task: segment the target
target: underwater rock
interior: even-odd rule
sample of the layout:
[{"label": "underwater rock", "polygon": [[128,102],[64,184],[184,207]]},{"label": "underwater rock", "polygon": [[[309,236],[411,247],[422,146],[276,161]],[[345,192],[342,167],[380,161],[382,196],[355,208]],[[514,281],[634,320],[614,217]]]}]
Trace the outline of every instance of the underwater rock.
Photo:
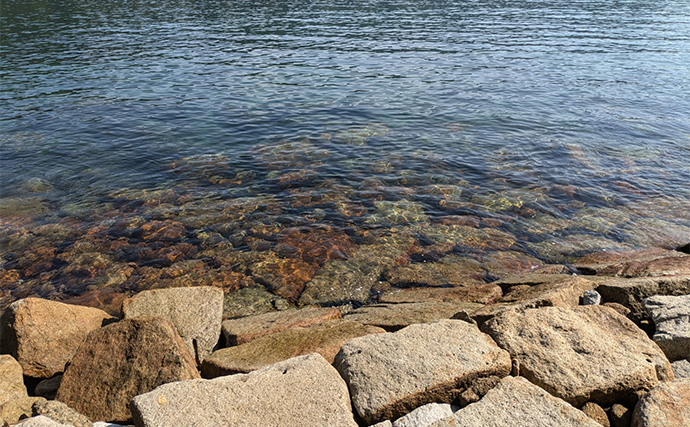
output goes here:
[{"label": "underwater rock", "polygon": [[272,253],[263,260],[253,263],[250,267],[251,274],[254,280],[266,286],[268,290],[290,301],[296,301],[304,289],[305,285],[312,279],[318,269],[317,265],[308,263],[299,259],[289,258],[278,258]]},{"label": "underwater rock", "polygon": [[387,226],[421,222],[426,221],[427,217],[421,204],[406,200],[392,201],[380,200],[373,203],[377,211],[365,219],[365,223]]},{"label": "underwater rock", "polygon": [[428,286],[435,287],[480,285],[486,282],[486,272],[482,267],[479,262],[469,257],[452,254],[444,257],[436,262],[415,263],[403,266],[394,267],[386,272],[384,278],[394,286],[400,287],[413,286]]},{"label": "underwater rock", "polygon": [[391,303],[395,304],[419,302],[471,302],[483,304],[491,304],[497,301],[502,295],[502,291],[499,286],[492,284],[481,284],[483,285],[446,288],[414,287],[412,288],[392,288],[380,294],[378,300],[381,303]]},{"label": "underwater rock", "polygon": [[341,229],[334,226],[326,225],[320,225],[309,227],[292,227],[284,230],[277,235],[277,241],[276,252],[285,253],[291,256],[300,258],[306,262],[320,265],[329,260],[338,259],[346,259],[352,256],[358,247],[349,236]]}]

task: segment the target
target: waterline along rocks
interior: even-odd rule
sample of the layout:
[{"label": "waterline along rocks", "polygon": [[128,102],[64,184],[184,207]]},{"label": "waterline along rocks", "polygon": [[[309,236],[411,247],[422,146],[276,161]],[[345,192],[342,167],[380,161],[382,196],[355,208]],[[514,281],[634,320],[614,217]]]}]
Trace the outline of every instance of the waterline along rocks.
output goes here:
[{"label": "waterline along rocks", "polygon": [[[690,317],[685,270],[667,268],[689,258],[658,250],[603,256],[602,263],[616,268],[598,267],[590,255],[582,262],[588,275],[568,274],[566,266],[548,266],[523,274],[510,273],[492,283],[414,292],[412,288],[382,291],[387,302],[361,306],[289,308],[258,287],[248,287],[228,304],[218,287],[165,288],[141,292],[120,303],[121,320],[99,310],[34,298],[15,301],[2,316],[0,368],[0,425],[91,427],[132,423],[137,427],[195,426],[200,427],[321,425],[325,426],[436,427],[456,425],[530,427],[534,425],[640,427],[689,425],[687,405],[690,356],[686,343]],[[240,301],[248,301],[248,314],[241,316]],[[409,299],[414,295],[429,295],[428,301]],[[62,325],[73,341],[59,334]],[[602,299],[588,300],[595,291]],[[163,226],[150,232],[167,232]],[[35,367],[52,367],[38,372]]]}]

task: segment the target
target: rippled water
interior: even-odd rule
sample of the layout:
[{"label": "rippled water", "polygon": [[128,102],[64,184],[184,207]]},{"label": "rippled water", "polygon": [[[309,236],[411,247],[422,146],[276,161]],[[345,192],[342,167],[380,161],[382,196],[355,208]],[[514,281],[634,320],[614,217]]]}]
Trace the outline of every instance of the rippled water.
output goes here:
[{"label": "rippled water", "polygon": [[341,2],[171,1],[147,2],[3,0],[0,6],[0,254],[0,300],[5,304],[26,294],[62,298],[111,292],[118,294],[159,286],[214,284],[229,291],[256,284],[297,303],[304,291],[320,303],[367,302],[363,295],[315,297],[310,289],[327,279],[344,288],[370,280],[381,284],[363,287],[370,297],[386,286],[451,286],[422,278],[450,260],[472,263],[470,283],[490,281],[509,270],[530,270],[541,264],[571,262],[586,253],[652,246],[671,247],[690,239],[690,4],[685,1],[521,0]]}]

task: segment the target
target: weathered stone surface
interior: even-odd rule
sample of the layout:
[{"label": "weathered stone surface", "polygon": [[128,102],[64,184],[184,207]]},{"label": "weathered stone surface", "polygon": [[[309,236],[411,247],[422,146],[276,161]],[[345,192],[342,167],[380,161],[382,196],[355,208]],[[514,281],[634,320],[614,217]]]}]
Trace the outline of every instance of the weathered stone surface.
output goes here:
[{"label": "weathered stone surface", "polygon": [[45,401],[45,399],[41,397],[23,397],[18,399],[14,399],[6,402],[0,406],[0,418],[6,422],[11,424],[16,423],[21,419],[32,416],[32,405],[38,401]]},{"label": "weathered stone surface", "polygon": [[199,363],[212,352],[218,341],[220,335],[223,307],[223,292],[220,288],[210,287],[190,287],[188,288],[173,288],[144,291],[123,302],[122,313],[124,318],[155,316],[169,320],[175,327],[178,333],[189,350]]},{"label": "weathered stone surface", "polygon": [[650,314],[655,325],[656,329],[653,339],[665,353],[669,360],[673,361],[677,360],[690,358],[690,295],[683,296],[656,296],[648,298],[643,301],[644,306]]},{"label": "weathered stone surface", "polygon": [[369,427],[393,427],[393,425],[391,421],[389,420],[384,420],[384,421],[377,423]]},{"label": "weathered stone surface", "polygon": [[40,381],[36,386],[34,390],[35,395],[44,397],[47,399],[54,399],[62,379],[62,375],[57,375],[55,377]]},{"label": "weathered stone surface", "polygon": [[331,363],[343,344],[353,338],[365,335],[386,332],[377,327],[362,324],[358,322],[343,320],[334,320],[306,328],[292,328],[254,340],[242,345],[218,350],[205,359],[201,367],[202,375],[206,378],[210,378],[237,373],[244,373],[259,369],[265,366],[294,357],[310,353],[318,353]]},{"label": "weathered stone surface", "polygon": [[618,303],[631,310],[630,316],[637,323],[646,320],[652,320],[644,307],[643,300],[656,295],[670,295],[677,296],[690,294],[690,274],[685,276],[657,277],[648,277],[627,279],[613,278],[604,278],[592,277],[590,278],[598,283],[597,291],[601,294],[604,301]]},{"label": "weathered stone surface", "polygon": [[8,307],[0,321],[1,337],[0,352],[11,354],[22,366],[24,375],[39,378],[49,378],[56,374],[64,371],[65,366],[74,355],[81,343],[90,331],[100,328],[104,322],[114,319],[102,310],[35,298],[27,298],[15,302]]},{"label": "weathered stone surface", "polygon": [[597,292],[593,290],[586,290],[583,295],[583,297],[582,301],[583,305],[599,305],[601,302],[601,295]]},{"label": "weathered stone surface", "polygon": [[605,427],[610,427],[610,423],[607,415],[603,408],[595,403],[591,402],[587,402],[581,409],[587,416],[601,425]]},{"label": "weathered stone surface", "polygon": [[639,401],[633,413],[632,427],[681,426],[690,426],[690,379],[679,379],[672,381],[660,384],[643,397]]},{"label": "weathered stone surface", "polygon": [[290,426],[357,427],[350,406],[349,394],[345,383],[332,366],[318,354],[310,354],[280,362],[249,374],[232,375],[210,380],[192,380],[164,385],[148,393],[134,397],[131,407],[137,427],[185,426]]},{"label": "weathered stone surface", "polygon": [[457,302],[420,302],[416,303],[390,304],[379,304],[364,306],[358,309],[354,310],[349,314],[344,319],[356,321],[361,323],[380,327],[388,331],[395,331],[412,324],[427,323],[443,319],[448,319],[452,317],[460,311],[465,311],[471,313],[483,307],[482,304]]},{"label": "weathered stone surface", "polygon": [[448,286],[469,286],[485,284],[486,272],[479,262],[469,257],[452,254],[446,256],[435,262],[412,263],[407,265],[394,267],[385,273],[385,280],[398,287],[415,286],[443,287]]},{"label": "weathered stone surface", "polygon": [[92,427],[92,423],[90,419],[61,402],[53,400],[51,401],[38,401],[33,404],[32,409],[33,416],[45,416],[59,423],[72,425],[76,427]]},{"label": "weathered stone surface", "polygon": [[284,298],[272,294],[264,289],[259,287],[247,287],[226,295],[223,304],[223,319],[236,318],[259,314],[279,310],[285,310],[291,306]]},{"label": "weathered stone surface", "polygon": [[25,427],[76,427],[70,424],[63,424],[53,420],[51,418],[44,416],[35,416],[27,419],[16,425],[18,426]]},{"label": "weathered stone surface", "polygon": [[649,277],[683,275],[690,275],[690,255],[676,251],[656,249],[633,252],[621,255],[621,259],[612,262],[608,262],[585,264],[576,264],[575,267],[584,274],[590,275],[624,277]]},{"label": "weathered stone surface", "polygon": [[526,273],[524,274],[513,274],[503,277],[499,280],[491,283],[501,287],[501,288],[505,290],[511,287],[519,285],[527,285],[532,286],[549,283],[556,283],[563,282],[574,277],[570,274],[560,274],[538,273]]},{"label": "weathered stone surface", "polygon": [[25,397],[28,397],[27,391],[23,381],[23,374],[21,366],[11,355],[0,355],[0,405],[8,401]]},{"label": "weathered stone surface", "polygon": [[578,406],[590,401],[606,406],[633,396],[635,391],[656,386],[658,382],[674,378],[670,364],[657,345],[630,321],[608,307],[598,306],[580,306],[575,308],[559,307],[545,307],[517,312],[505,312],[495,317],[484,325],[482,329],[493,337],[500,346],[508,351],[520,363],[520,375],[554,395]]},{"label": "weathered stone surface", "polygon": [[436,323],[413,325],[396,332],[356,338],[343,345],[335,360],[334,364],[348,384],[352,395],[352,401],[357,411],[366,422],[372,423],[401,416],[422,405],[433,402],[452,402],[458,389],[466,388],[475,378],[493,375],[504,376],[510,372],[510,359],[507,353],[496,346],[488,336],[480,332],[476,326],[459,320],[443,320]]},{"label": "weathered stone surface", "polygon": [[496,304],[488,305],[470,314],[481,324],[502,312],[549,306],[566,307],[578,306],[585,291],[595,289],[596,283],[579,276],[567,276],[561,280],[548,281],[531,286],[515,285],[507,289],[505,294]]},{"label": "weathered stone surface", "polygon": [[471,302],[483,304],[490,304],[496,302],[502,295],[502,291],[500,287],[494,284],[482,284],[484,285],[447,288],[431,288],[427,287],[405,288],[394,288],[382,293],[379,297],[379,303],[404,303],[427,302]]},{"label": "weathered stone surface", "polygon": [[460,426],[467,427],[510,426],[570,427],[601,427],[601,425],[591,419],[581,411],[553,396],[521,377],[506,377],[497,386],[486,394],[483,399],[456,412],[453,416],[434,423],[432,427]]},{"label": "weathered stone surface", "polygon": [[450,404],[429,403],[414,410],[408,414],[396,420],[392,425],[392,427],[427,427],[439,420],[453,416],[453,411]]},{"label": "weathered stone surface", "polygon": [[632,420],[632,415],[633,411],[625,406],[618,404],[613,404],[609,411],[609,420],[612,427],[630,427]]},{"label": "weathered stone surface", "polygon": [[194,359],[170,322],[162,318],[150,317],[143,317],[132,319],[126,319],[93,332],[88,336],[65,373],[56,398],[92,419],[126,423],[132,419],[128,406],[130,400],[136,395],[147,392],[162,384],[199,377]]},{"label": "weathered stone surface", "polygon": [[268,313],[236,319],[226,320],[222,322],[222,333],[227,346],[233,346],[243,344],[253,340],[257,338],[279,332],[283,330],[297,327],[304,328],[331,320],[337,319],[342,317],[341,312],[335,308],[326,308],[308,307],[302,309]]},{"label": "weathered stone surface", "polygon": [[675,377],[679,379],[682,378],[690,378],[690,359],[682,359],[671,363],[671,364]]}]

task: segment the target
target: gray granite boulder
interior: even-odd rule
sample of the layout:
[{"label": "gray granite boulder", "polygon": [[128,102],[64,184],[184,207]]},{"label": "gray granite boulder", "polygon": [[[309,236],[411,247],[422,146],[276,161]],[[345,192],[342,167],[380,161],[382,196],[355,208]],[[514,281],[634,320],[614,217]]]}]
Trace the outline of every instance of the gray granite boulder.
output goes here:
[{"label": "gray granite boulder", "polygon": [[435,323],[412,325],[394,333],[377,334],[354,339],[344,344],[333,363],[349,386],[354,406],[361,417],[370,424],[386,419],[393,419],[401,416],[420,406],[433,402],[452,402],[458,391],[468,387],[475,378],[489,376],[506,376],[511,370],[511,361],[508,353],[498,348],[488,335],[481,333],[475,325],[460,320],[443,320]]},{"label": "gray granite boulder", "polygon": [[222,377],[211,380],[189,380],[164,385],[150,392],[135,397],[130,404],[136,427],[186,426],[204,427],[263,426],[357,427],[351,410],[349,395],[346,384],[331,365],[318,354],[311,354],[287,360],[248,374],[242,374]]},{"label": "gray granite boulder", "polygon": [[8,401],[24,397],[28,397],[27,390],[24,384],[22,368],[18,362],[11,355],[0,355],[0,405]]},{"label": "gray granite boulder", "polygon": [[676,378],[690,378],[690,359],[682,359],[671,363],[674,374]]},{"label": "gray granite boulder", "polygon": [[666,426],[681,427],[690,426],[690,379],[681,379],[660,384],[640,399],[633,413],[632,427],[657,427]]},{"label": "gray granite boulder", "polygon": [[678,296],[660,296],[649,297],[643,301],[645,307],[650,314],[655,325],[656,329],[653,339],[664,352],[671,361],[690,358],[690,295]]},{"label": "gray granite boulder", "polygon": [[172,323],[192,355],[196,357],[197,363],[201,363],[206,356],[211,353],[218,342],[220,336],[223,311],[223,292],[220,288],[210,287],[189,287],[185,288],[175,288],[159,289],[144,291],[123,302],[122,309],[123,317],[127,319],[131,318],[153,316],[164,318]]},{"label": "gray granite boulder", "polygon": [[571,308],[563,307],[545,307],[517,312],[507,312],[495,317],[484,325],[482,329],[493,337],[501,348],[506,349],[519,364],[520,375],[554,395],[576,406],[592,401],[604,406],[634,397],[636,391],[654,387],[661,381],[673,379],[670,363],[656,344],[632,322],[608,307],[600,306],[580,306]]},{"label": "gray granite boulder", "polygon": [[564,401],[553,396],[521,377],[506,377],[495,388],[490,391],[478,402],[468,406],[456,412],[453,416],[434,423],[431,427],[494,427],[530,427],[534,426],[543,427],[602,427],[598,423],[591,419],[581,411],[573,407]]}]

